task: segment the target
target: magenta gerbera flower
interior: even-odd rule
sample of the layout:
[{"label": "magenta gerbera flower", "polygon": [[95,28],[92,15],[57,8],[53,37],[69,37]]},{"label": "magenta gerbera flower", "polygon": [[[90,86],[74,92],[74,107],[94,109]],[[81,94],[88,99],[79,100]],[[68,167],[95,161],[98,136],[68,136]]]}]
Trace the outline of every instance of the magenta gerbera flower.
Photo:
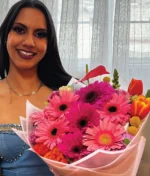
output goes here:
[{"label": "magenta gerbera flower", "polygon": [[98,113],[96,111],[94,107],[88,103],[84,103],[79,102],[75,103],[74,103],[71,108],[69,112],[66,116],[70,123],[70,127],[74,128],[78,128],[78,130],[82,130],[83,132],[85,131],[87,127],[97,126],[99,123],[100,118]]},{"label": "magenta gerbera flower", "polygon": [[44,143],[44,145],[45,145],[51,149],[52,149],[58,144],[62,141],[61,139],[66,132],[68,132],[68,121],[65,120],[67,119],[60,118],[62,119],[58,119],[54,121],[50,121],[49,117],[48,119],[44,119],[36,128],[34,132],[34,134],[35,134],[37,138],[36,139],[36,143]]},{"label": "magenta gerbera flower", "polygon": [[106,119],[106,118],[111,120],[113,122],[117,124],[120,123],[118,124],[124,125],[129,121],[130,115],[129,116],[131,104],[129,104],[130,101],[125,98],[125,95],[121,94],[114,93],[112,99],[109,101],[104,105],[104,109],[103,111],[99,111],[100,115],[101,120],[102,119]]},{"label": "magenta gerbera flower", "polygon": [[81,158],[85,156],[90,153],[86,150],[86,147],[82,145],[82,133],[79,131],[75,132],[77,133],[69,133],[64,135],[62,139],[62,144],[61,142],[58,146],[61,151],[66,157],[76,160]]},{"label": "magenta gerbera flower", "polygon": [[88,147],[87,150],[92,151],[94,151],[98,149],[110,150],[121,149],[124,144],[123,145],[122,139],[123,141],[123,136],[122,136],[124,132],[125,132],[123,127],[122,126],[118,124],[118,125],[115,124],[110,121],[106,120],[102,121],[101,120],[99,126],[91,128],[87,128],[86,133],[83,137],[84,138],[83,142],[83,146],[84,145]]},{"label": "magenta gerbera flower", "polygon": [[76,94],[80,96],[80,100],[79,101],[87,103],[89,103],[96,106],[96,108],[101,109],[102,109],[104,103],[112,97],[112,92],[113,94],[114,90],[110,84],[105,82],[99,82],[97,81],[92,84],[90,84],[86,87],[79,89],[81,90],[76,91]]},{"label": "magenta gerbera flower", "polygon": [[49,100],[49,104],[48,106],[49,112],[51,115],[52,116],[57,118],[60,117],[64,117],[65,114],[68,113],[69,110],[73,102],[77,101],[79,97],[79,96],[74,94],[74,92],[70,91],[61,91],[61,95],[57,96],[59,95],[55,95],[52,97],[53,98]]}]

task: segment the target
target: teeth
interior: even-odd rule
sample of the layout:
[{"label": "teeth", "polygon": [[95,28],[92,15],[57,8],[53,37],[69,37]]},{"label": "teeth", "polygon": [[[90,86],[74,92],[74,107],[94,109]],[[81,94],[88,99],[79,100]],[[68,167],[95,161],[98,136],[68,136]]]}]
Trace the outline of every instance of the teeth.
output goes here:
[{"label": "teeth", "polygon": [[35,53],[31,53],[23,51],[18,51],[21,53],[27,56],[35,55],[33,54]]}]

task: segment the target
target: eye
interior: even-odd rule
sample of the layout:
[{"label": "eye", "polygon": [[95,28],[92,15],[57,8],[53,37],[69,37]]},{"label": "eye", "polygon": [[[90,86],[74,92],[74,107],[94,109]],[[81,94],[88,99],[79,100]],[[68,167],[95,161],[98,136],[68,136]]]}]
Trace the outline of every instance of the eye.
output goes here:
[{"label": "eye", "polygon": [[45,31],[38,31],[40,32],[36,32],[35,35],[36,37],[41,38],[47,38],[47,32]]},{"label": "eye", "polygon": [[25,33],[25,30],[21,27],[15,26],[17,27],[13,27],[13,29],[16,33],[21,34]]}]

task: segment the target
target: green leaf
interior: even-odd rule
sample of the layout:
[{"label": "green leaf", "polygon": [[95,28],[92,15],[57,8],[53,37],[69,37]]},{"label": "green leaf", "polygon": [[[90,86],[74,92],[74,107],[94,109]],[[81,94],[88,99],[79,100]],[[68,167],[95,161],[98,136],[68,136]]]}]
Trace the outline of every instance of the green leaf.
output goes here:
[{"label": "green leaf", "polygon": [[118,69],[114,69],[113,76],[113,81],[112,79],[113,86],[112,84],[113,88],[115,88],[116,89],[120,87],[121,85],[119,83],[119,74],[117,70]]},{"label": "green leaf", "polygon": [[148,89],[146,95],[145,94],[146,98],[149,98],[150,96],[150,89]]}]

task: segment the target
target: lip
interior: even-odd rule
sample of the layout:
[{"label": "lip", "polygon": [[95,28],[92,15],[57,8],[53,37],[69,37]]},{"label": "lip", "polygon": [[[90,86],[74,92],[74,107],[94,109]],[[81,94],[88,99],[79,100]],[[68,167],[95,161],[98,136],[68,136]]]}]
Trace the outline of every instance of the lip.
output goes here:
[{"label": "lip", "polygon": [[[31,60],[36,54],[35,52],[25,50],[19,49],[17,49],[17,52],[19,56],[23,59],[27,60]],[[33,53],[33,55],[26,55],[20,52],[21,51],[28,53]]]}]

